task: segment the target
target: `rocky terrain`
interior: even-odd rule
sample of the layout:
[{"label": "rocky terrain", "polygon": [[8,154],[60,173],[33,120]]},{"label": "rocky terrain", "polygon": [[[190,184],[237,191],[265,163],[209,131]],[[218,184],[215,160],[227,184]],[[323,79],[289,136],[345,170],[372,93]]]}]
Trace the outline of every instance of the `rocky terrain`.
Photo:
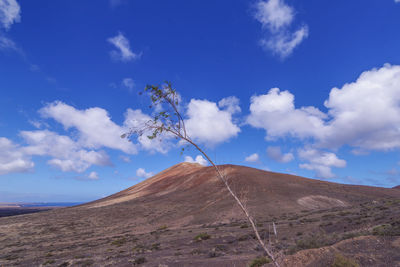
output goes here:
[{"label": "rocky terrain", "polygon": [[[0,218],[0,266],[221,266],[260,266],[268,261],[255,241],[253,233],[235,203],[215,175],[213,168],[189,163],[180,163],[132,187],[106,198],[78,206],[31,214]],[[245,202],[251,213],[256,219],[261,234],[273,247],[283,266],[400,266],[400,190],[374,187],[337,184],[289,175],[269,172],[241,166],[223,165],[222,169],[234,189]],[[272,222],[277,226],[277,236],[272,233]],[[354,265],[337,265],[343,263]]]}]

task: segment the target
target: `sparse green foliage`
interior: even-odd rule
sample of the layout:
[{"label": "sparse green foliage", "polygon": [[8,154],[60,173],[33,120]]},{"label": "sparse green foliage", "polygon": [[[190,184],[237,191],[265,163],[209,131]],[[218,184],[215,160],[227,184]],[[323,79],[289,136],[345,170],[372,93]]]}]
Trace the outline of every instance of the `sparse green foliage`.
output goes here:
[{"label": "sparse green foliage", "polygon": [[249,264],[249,267],[260,267],[271,262],[271,260],[269,258],[265,257],[259,257],[255,259]]},{"label": "sparse green foliage", "polygon": [[[163,85],[147,85],[144,90],[144,92],[150,94],[151,105],[149,105],[149,109],[154,109],[153,118],[142,125],[120,136],[123,138],[129,138],[133,135],[141,136],[145,133],[149,139],[154,139],[165,133],[173,134],[178,139],[183,139],[187,141],[189,140],[186,131],[184,121],[178,110],[180,100],[180,96],[172,86],[170,82],[166,81]],[[183,153],[184,149],[183,147],[180,153]]]},{"label": "sparse green foliage", "polygon": [[159,250],[160,248],[160,243],[154,243],[153,245],[152,243],[151,250]]},{"label": "sparse green foliage", "polygon": [[156,230],[160,231],[165,230],[169,227],[167,225],[163,225],[161,226]]},{"label": "sparse green foliage", "polygon": [[197,235],[193,238],[195,239],[193,240],[200,241],[206,240],[211,238],[211,236],[209,234],[205,233],[201,233]]},{"label": "sparse green foliage", "polygon": [[331,267],[359,267],[359,265],[355,260],[342,256],[344,255],[338,254],[335,257],[333,264],[332,263]]},{"label": "sparse green foliage", "polygon": [[43,265],[47,265],[55,263],[55,260],[51,259],[48,260],[43,263]]},{"label": "sparse green foliage", "polygon": [[399,236],[400,234],[400,221],[396,221],[389,224],[384,224],[374,227],[372,230],[373,235],[384,236]]},{"label": "sparse green foliage", "polygon": [[115,240],[110,243],[113,245],[119,247],[126,243],[126,239],[125,238],[122,238]]}]

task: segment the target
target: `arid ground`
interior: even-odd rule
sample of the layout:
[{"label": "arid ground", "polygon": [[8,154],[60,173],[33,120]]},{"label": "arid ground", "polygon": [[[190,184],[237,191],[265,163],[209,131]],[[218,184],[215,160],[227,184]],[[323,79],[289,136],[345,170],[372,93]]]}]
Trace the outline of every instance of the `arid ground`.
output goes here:
[{"label": "arid ground", "polygon": [[[253,233],[237,206],[216,176],[213,168],[187,163],[182,163],[174,166],[141,183],[109,197],[83,205],[29,214],[0,218],[0,266],[222,266],[262,266],[255,264],[264,254],[255,240]],[[400,190],[374,187],[347,185],[332,183],[234,165],[222,165],[222,169],[234,189],[243,199],[257,223],[258,227],[266,241],[271,244],[282,266],[358,266],[400,266]],[[272,222],[276,225],[277,235],[273,235]]]}]

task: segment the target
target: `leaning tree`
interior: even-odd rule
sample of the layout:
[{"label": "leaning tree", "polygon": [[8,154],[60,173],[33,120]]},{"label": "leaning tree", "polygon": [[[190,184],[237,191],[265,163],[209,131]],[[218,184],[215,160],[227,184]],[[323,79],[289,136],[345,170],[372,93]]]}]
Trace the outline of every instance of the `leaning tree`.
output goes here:
[{"label": "leaning tree", "polygon": [[180,96],[172,86],[171,82],[166,82],[162,85],[147,85],[143,91],[150,96],[151,103],[150,108],[155,110],[151,119],[133,127],[126,133],[120,137],[130,139],[135,136],[140,136],[147,135],[147,138],[154,139],[164,134],[168,134],[174,136],[176,139],[185,141],[190,145],[194,146],[209,162],[215,170],[219,179],[223,184],[240,208],[250,224],[259,243],[265,252],[272,260],[277,267],[279,267],[277,259],[273,253],[271,247],[263,241],[258,230],[254,219],[250,214],[243,202],[232,189],[227,179],[220,169],[200,146],[192,140],[188,134],[185,126],[185,122],[179,110]]}]

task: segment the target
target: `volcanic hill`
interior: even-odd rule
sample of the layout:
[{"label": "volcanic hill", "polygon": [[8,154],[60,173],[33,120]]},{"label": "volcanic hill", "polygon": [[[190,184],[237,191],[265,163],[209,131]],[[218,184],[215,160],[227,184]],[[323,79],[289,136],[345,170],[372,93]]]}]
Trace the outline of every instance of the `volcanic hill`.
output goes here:
[{"label": "volcanic hill", "polygon": [[[134,265],[153,266],[246,266],[263,253],[254,240],[254,236],[241,212],[218,178],[213,168],[190,163],[182,163],[171,167],[140,183],[113,195],[84,205],[25,215],[0,218],[0,266],[84,266],[130,266]],[[220,165],[221,169],[234,190],[244,201],[256,221],[263,237],[271,241],[276,252],[286,256],[280,257],[282,266],[329,266],[338,258],[356,262],[362,266],[400,266],[400,190],[366,186],[344,185],[233,165]],[[272,235],[270,229],[272,222],[276,223],[278,235]]]}]

